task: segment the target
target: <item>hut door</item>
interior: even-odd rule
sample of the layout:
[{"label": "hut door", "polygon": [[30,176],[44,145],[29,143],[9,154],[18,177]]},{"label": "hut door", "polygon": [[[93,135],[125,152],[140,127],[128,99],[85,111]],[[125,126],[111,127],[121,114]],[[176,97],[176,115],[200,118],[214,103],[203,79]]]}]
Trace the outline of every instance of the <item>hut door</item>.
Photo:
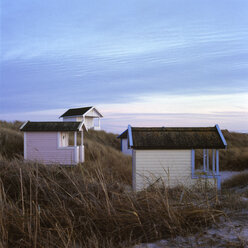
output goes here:
[{"label": "hut door", "polygon": [[69,144],[69,134],[65,132],[62,132],[61,135],[61,146],[63,147],[67,147]]}]

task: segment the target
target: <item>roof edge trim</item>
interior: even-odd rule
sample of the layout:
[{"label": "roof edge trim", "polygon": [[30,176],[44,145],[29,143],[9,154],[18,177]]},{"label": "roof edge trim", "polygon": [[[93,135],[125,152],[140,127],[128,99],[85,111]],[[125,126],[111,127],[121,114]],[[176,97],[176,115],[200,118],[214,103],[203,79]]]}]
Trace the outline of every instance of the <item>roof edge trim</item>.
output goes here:
[{"label": "roof edge trim", "polygon": [[91,107],[91,108],[82,115],[80,115],[84,117],[87,113],[93,109],[95,108],[92,106]]},{"label": "roof edge trim", "polygon": [[128,133],[129,143],[130,147],[133,147],[133,143],[132,134],[132,129],[131,125],[128,125]]},{"label": "roof edge trim", "polygon": [[[84,116],[90,111],[93,109],[98,113],[100,117],[104,117],[103,116],[93,105],[89,110],[82,115],[83,116]],[[97,118],[97,117],[96,116],[96,118]]]},{"label": "roof edge trim", "polygon": [[226,149],[227,146],[227,143],[221,131],[221,129],[220,129],[218,124],[215,125],[215,126],[222,141]]},{"label": "roof edge trim", "polygon": [[128,129],[125,130],[120,134],[116,137],[119,138],[120,138],[121,135],[125,133]]},{"label": "roof edge trim", "polygon": [[19,129],[20,130],[22,130],[24,127],[29,121],[27,121],[23,123]]},{"label": "roof edge trim", "polygon": [[62,116],[62,115],[58,118],[60,119],[61,118],[65,118],[78,117],[82,117],[84,115],[78,115],[66,116]]},{"label": "roof edge trim", "polygon": [[88,130],[84,122],[81,122],[78,128],[79,131],[83,130],[82,129],[83,126],[88,133]]}]

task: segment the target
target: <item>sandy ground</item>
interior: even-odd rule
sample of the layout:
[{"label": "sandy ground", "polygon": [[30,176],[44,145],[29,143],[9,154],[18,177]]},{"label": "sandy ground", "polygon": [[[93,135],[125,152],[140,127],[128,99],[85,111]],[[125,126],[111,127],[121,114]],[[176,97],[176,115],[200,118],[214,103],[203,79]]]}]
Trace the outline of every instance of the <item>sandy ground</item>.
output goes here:
[{"label": "sandy ground", "polygon": [[225,180],[230,178],[235,175],[242,173],[248,173],[248,170],[243,170],[245,171],[220,171],[221,179],[221,181],[225,181]]},{"label": "sandy ground", "polygon": [[242,212],[229,214],[229,216],[224,217],[216,224],[200,233],[196,233],[195,235],[184,237],[179,236],[173,239],[161,240],[154,243],[146,244],[142,244],[134,246],[134,248],[155,248],[178,247],[178,248],[185,247],[195,247],[208,248],[209,247],[218,248],[226,247],[233,248],[237,247],[242,248],[248,248],[248,210]]}]

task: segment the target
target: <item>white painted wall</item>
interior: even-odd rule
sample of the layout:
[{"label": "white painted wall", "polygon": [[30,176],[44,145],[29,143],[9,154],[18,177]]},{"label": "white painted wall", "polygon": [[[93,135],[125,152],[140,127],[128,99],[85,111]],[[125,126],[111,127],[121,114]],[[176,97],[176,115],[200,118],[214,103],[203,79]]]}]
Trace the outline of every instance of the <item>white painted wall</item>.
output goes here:
[{"label": "white painted wall", "polygon": [[45,164],[50,164],[54,163],[63,164],[75,164],[75,151],[74,147],[63,147],[59,148],[58,143],[58,133],[56,132],[26,132],[26,159],[28,160],[37,161],[41,162]]},{"label": "white painted wall", "polygon": [[27,139],[26,136],[27,138],[27,134],[25,131],[24,134],[24,158],[26,161],[27,157]]},{"label": "white painted wall", "polygon": [[78,118],[79,117],[63,117],[63,121],[68,122],[80,121],[78,119]]},{"label": "white painted wall", "polygon": [[148,186],[156,181],[161,178],[167,186],[172,187],[182,184],[189,185],[193,183],[191,176],[191,150],[134,150],[133,153],[133,182],[134,190],[140,190]]},{"label": "white painted wall", "polygon": [[85,120],[85,126],[89,129],[90,129],[94,127],[94,119],[91,117],[87,117],[86,115]]},{"label": "white painted wall", "polygon": [[121,139],[121,148],[123,153],[127,155],[132,155],[132,149],[129,149],[128,146],[128,140],[126,139]]}]

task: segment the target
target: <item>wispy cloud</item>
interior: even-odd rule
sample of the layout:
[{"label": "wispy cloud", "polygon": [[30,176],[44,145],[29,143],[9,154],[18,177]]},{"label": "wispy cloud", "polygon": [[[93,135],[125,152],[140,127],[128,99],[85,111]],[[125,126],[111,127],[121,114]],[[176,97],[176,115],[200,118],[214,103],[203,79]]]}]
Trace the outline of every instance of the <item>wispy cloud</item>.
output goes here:
[{"label": "wispy cloud", "polygon": [[[247,126],[248,126],[248,93],[238,93],[240,94],[220,95],[214,95],[210,96],[206,95],[188,97],[179,95],[152,95],[141,97],[138,101],[126,103],[108,104],[101,104],[97,107],[104,116],[102,123],[104,129],[108,131],[119,133],[130,124],[134,126],[212,126],[216,124],[220,124],[222,128],[244,132],[248,132]],[[12,113],[0,114],[0,119],[18,120],[58,120],[58,118],[66,109],[62,108],[60,109],[56,109],[39,111]],[[81,107],[80,103],[73,107]]]},{"label": "wispy cloud", "polygon": [[[62,109],[82,105],[99,105],[107,114],[117,116],[118,112],[122,114],[120,126],[125,124],[127,115],[140,114],[144,116],[143,123],[149,119],[149,125],[161,123],[158,119],[150,118],[151,113],[169,115],[177,122],[185,112],[190,116],[196,114],[217,118],[215,113],[219,113],[220,118],[223,118],[230,128],[234,127],[241,128],[244,119],[229,122],[223,115],[231,112],[240,113],[244,118],[247,104],[248,81],[248,18],[247,14],[248,2],[240,0],[199,1],[195,0],[185,1],[181,0],[155,1],[133,0],[121,1],[111,0],[107,2],[95,1],[88,2],[76,0],[69,4],[67,0],[43,1],[20,0],[16,2],[4,0],[2,6],[1,78],[0,87],[0,111],[2,118],[12,119],[19,116],[35,119],[39,117],[50,119],[54,115],[49,112],[37,112],[44,110]],[[106,121],[105,128],[111,127],[119,121],[111,122]],[[208,123],[205,118],[203,123]]]}]

